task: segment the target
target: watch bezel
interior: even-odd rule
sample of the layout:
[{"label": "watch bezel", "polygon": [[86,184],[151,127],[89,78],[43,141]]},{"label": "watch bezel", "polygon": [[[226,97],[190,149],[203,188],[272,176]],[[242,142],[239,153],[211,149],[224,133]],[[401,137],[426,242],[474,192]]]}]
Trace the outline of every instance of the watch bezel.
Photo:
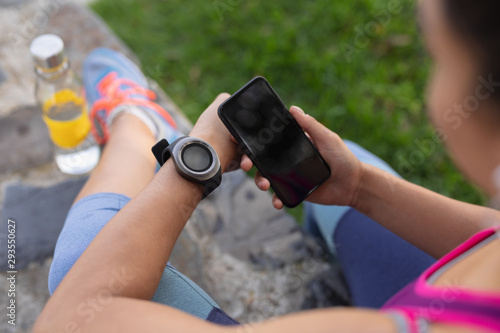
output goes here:
[{"label": "watch bezel", "polygon": [[[220,161],[218,156],[214,148],[208,143],[201,139],[193,137],[184,137],[177,140],[176,141],[170,152],[172,156],[175,163],[174,163],[179,172],[191,179],[195,181],[206,181],[216,176],[220,168]],[[196,171],[188,167],[184,162],[182,158],[182,151],[192,144],[198,144],[203,146],[207,148],[212,155],[212,162],[210,166],[204,171]]]}]

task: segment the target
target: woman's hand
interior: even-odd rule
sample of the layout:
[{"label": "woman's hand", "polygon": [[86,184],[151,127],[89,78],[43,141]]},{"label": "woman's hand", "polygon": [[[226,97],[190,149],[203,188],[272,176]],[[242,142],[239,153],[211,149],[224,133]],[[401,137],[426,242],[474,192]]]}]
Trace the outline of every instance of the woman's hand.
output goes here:
[{"label": "woman's hand", "polygon": [[[338,135],[324,126],[311,116],[305,114],[299,107],[293,106],[289,109],[292,115],[309,137],[329,166],[331,170],[331,177],[311,194],[307,199],[308,201],[325,205],[347,205],[352,206],[355,198],[356,191],[361,181],[363,171],[362,164],[347,147]],[[270,187],[270,182],[258,172],[255,178],[255,181],[260,190],[267,191]],[[244,155],[240,165],[243,170],[248,171],[252,168],[253,164],[248,156]],[[273,206],[279,210],[284,206],[282,202],[274,193],[273,198]]]},{"label": "woman's hand", "polygon": [[229,132],[218,116],[217,109],[221,103],[231,96],[227,93],[221,93],[216,98],[201,115],[191,131],[190,136],[204,140],[213,146],[217,153],[220,159],[222,172],[238,169],[241,157],[238,151],[238,145],[230,140],[231,136]]}]

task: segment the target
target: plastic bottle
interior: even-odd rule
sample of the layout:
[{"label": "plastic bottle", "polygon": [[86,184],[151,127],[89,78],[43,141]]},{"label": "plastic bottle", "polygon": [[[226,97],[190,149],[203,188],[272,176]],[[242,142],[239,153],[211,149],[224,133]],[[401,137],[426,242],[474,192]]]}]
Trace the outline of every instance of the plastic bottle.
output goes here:
[{"label": "plastic bottle", "polygon": [[37,77],[35,91],[36,98],[42,111],[42,116],[48,128],[51,140],[56,147],[55,156],[56,163],[60,170],[67,174],[77,175],[88,173],[97,165],[100,155],[100,149],[90,133],[90,123],[82,85],[75,73],[71,70],[69,61],[64,51],[64,43],[60,37],[50,34],[37,36],[32,42],[30,49],[35,65],[35,72]]}]

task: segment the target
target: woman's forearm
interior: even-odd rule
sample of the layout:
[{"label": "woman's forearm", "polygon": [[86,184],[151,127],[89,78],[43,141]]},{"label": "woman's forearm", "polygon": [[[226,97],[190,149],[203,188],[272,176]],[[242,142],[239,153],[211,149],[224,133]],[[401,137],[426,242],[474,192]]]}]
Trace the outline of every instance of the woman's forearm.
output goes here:
[{"label": "woman's forearm", "polygon": [[498,217],[499,211],[466,203],[451,199],[401,179],[368,164],[363,164],[363,176],[354,201],[354,208],[373,219],[396,234],[435,257],[441,257],[472,235],[482,229],[489,227],[488,221],[494,220],[490,217]]},{"label": "woman's forearm", "polygon": [[150,300],[153,296],[173,247],[185,224],[201,199],[202,186],[186,180],[178,174],[172,161],[169,160],[144,190],[130,201],[121,211],[117,213],[99,233],[84,252],[65,277],[43,311],[61,318],[83,318],[75,314],[80,304],[86,304],[92,299],[116,297],[127,297]]}]

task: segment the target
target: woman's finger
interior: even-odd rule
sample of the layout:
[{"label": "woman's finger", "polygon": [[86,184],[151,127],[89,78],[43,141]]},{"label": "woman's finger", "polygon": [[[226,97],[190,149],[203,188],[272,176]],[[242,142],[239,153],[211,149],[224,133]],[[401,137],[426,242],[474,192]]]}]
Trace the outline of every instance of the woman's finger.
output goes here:
[{"label": "woman's finger", "polygon": [[308,133],[311,139],[314,140],[315,144],[320,146],[324,145],[329,144],[331,140],[331,136],[332,132],[327,128],[310,115],[305,114],[303,110],[296,106],[293,106],[290,108],[290,112],[293,116],[299,125],[304,131]]},{"label": "woman's finger", "polygon": [[260,190],[265,191],[269,190],[270,186],[270,182],[259,173],[261,172],[257,172],[255,178],[255,182],[257,186]]},{"label": "woman's finger", "polygon": [[273,203],[274,208],[279,210],[283,208],[283,202],[278,198],[276,194],[273,194],[272,201],[272,205]]},{"label": "woman's finger", "polygon": [[243,155],[241,159],[240,165],[241,169],[245,171],[246,172],[250,171],[251,168],[252,170],[253,164],[253,163],[250,158],[246,155]]}]

